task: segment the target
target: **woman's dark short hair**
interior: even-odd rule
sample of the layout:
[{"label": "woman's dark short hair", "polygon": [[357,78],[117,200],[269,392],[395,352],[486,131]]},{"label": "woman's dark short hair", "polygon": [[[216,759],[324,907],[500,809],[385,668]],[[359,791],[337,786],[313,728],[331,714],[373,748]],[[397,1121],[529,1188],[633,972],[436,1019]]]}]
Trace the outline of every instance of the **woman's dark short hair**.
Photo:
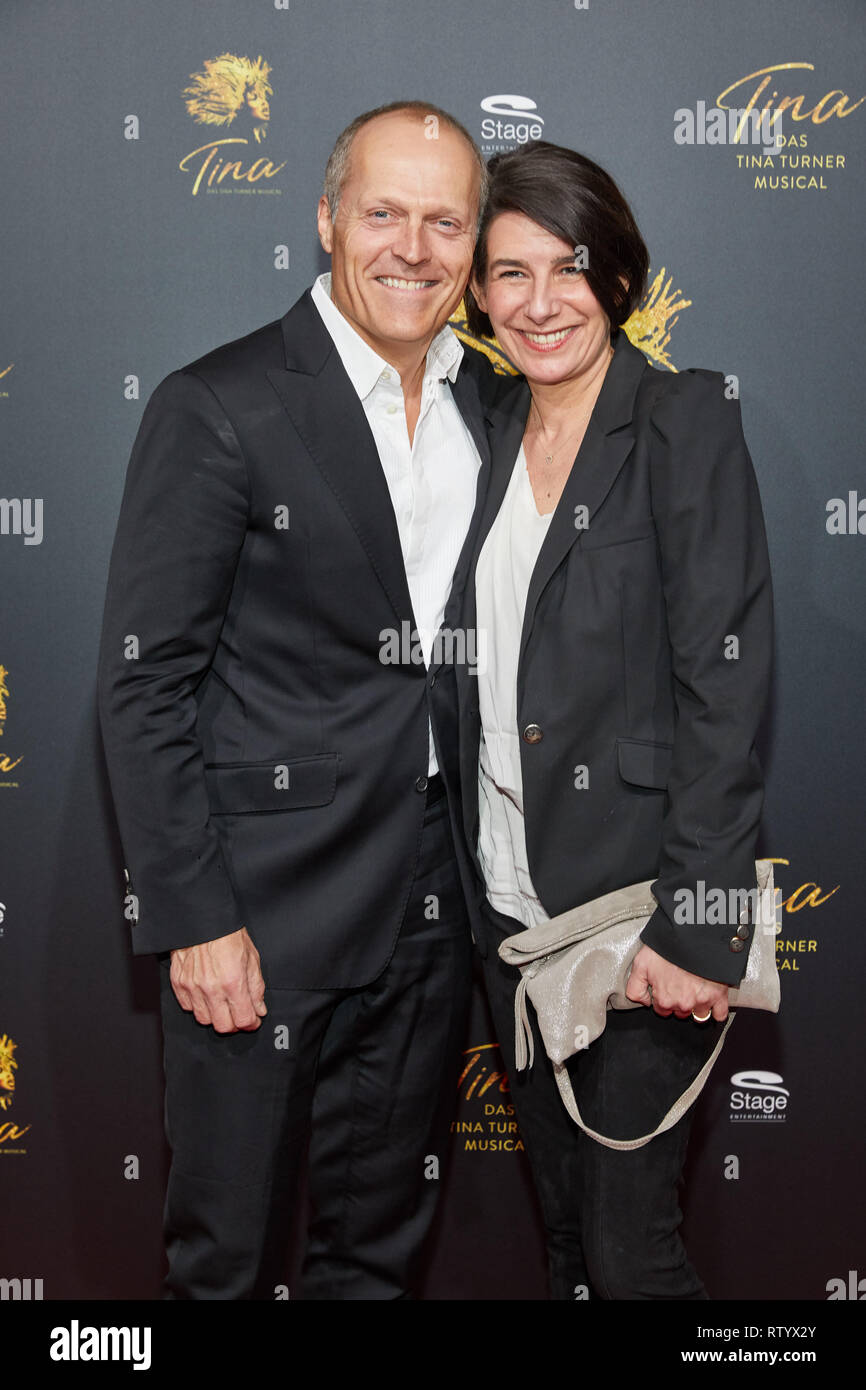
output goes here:
[{"label": "woman's dark short hair", "polygon": [[[644,295],[650,257],[628,204],[612,178],[600,166],[575,151],[541,140],[493,157],[488,164],[490,186],[477,240],[473,269],[482,286],[487,276],[487,238],[492,221],[504,212],[519,212],[573,247],[586,247],[585,278],[611,324],[612,335],[629,317]],[[469,330],[477,336],[492,336],[493,330],[488,316],[480,309],[469,288],[465,297]]]}]

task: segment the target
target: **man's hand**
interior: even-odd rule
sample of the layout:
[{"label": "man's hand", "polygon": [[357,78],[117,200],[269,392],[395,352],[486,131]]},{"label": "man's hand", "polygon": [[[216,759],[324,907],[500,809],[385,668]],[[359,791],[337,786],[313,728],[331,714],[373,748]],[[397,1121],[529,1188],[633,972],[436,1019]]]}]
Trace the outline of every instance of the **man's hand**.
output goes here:
[{"label": "man's hand", "polygon": [[243,926],[238,931],[212,941],[171,951],[170,981],[177,999],[183,1009],[192,1012],[199,1023],[213,1026],[218,1033],[257,1030],[267,1010],[264,1001],[265,986],[261,971],[259,953]]},{"label": "man's hand", "polygon": [[643,944],[634,960],[626,991],[628,999],[652,1007],[659,1016],[669,1016],[672,1012],[679,1018],[689,1018],[694,1011],[701,1019],[711,1011],[714,1019],[722,1021],[728,1016],[728,986],[693,975],[663,958],[648,946]]}]

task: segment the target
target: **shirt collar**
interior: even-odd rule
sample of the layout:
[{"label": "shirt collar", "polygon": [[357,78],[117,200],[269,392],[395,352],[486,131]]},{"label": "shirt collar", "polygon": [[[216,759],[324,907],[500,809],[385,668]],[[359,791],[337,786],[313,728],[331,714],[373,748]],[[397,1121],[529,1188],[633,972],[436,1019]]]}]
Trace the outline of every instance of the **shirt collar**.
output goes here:
[{"label": "shirt collar", "polygon": [[[359,398],[363,400],[376,387],[383,371],[388,370],[398,382],[400,374],[367,344],[346,319],[331,299],[331,273],[327,272],[318,277],[312,288],[311,297],[337,349],[344,367]],[[447,377],[453,383],[456,379],[465,348],[447,322],[433,339],[426,357],[424,379]]]}]

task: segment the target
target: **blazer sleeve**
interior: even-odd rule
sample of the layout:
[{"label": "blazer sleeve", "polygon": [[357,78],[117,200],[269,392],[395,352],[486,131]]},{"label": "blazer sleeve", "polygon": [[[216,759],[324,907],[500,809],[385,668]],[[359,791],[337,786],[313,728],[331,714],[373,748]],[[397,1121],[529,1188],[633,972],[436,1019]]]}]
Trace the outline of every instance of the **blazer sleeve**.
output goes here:
[{"label": "blazer sleeve", "polygon": [[233,428],[215,395],[196,374],[180,371],[169,375],[156,389],[146,407],[130,459],[110,564],[98,665],[98,712],[129,884],[138,906],[131,937],[135,954],[158,952],[217,939],[243,926],[217,833],[210,819],[202,749],[197,733],[196,688],[212,661],[247,526],[249,494],[245,463]]},{"label": "blazer sleeve", "polygon": [[[757,484],[742,429],[739,401],[725,397],[723,376],[694,369],[676,376],[657,400],[650,415],[651,488],[670,644],[677,715],[658,877],[652,887],[658,906],[642,933],[642,940],[665,958],[696,975],[737,986],[745,970],[753,925],[742,949],[732,948],[740,914],[727,912],[732,890],[755,889],[755,850],[763,799],[763,777],[754,744],[768,694],[772,645],[772,589],[765,529]],[[712,889],[722,889],[726,911],[700,910]],[[682,888],[690,891],[696,912],[686,911],[687,898],[674,896]]]}]

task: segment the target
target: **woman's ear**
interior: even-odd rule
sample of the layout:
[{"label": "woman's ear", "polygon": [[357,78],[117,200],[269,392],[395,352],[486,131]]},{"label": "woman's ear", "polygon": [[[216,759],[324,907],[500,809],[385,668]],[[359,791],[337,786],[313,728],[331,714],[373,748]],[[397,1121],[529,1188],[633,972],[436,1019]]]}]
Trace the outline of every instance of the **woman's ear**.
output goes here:
[{"label": "woman's ear", "polygon": [[477,305],[482,312],[486,314],[487,310],[486,296],[474,271],[470,278],[470,288]]}]

